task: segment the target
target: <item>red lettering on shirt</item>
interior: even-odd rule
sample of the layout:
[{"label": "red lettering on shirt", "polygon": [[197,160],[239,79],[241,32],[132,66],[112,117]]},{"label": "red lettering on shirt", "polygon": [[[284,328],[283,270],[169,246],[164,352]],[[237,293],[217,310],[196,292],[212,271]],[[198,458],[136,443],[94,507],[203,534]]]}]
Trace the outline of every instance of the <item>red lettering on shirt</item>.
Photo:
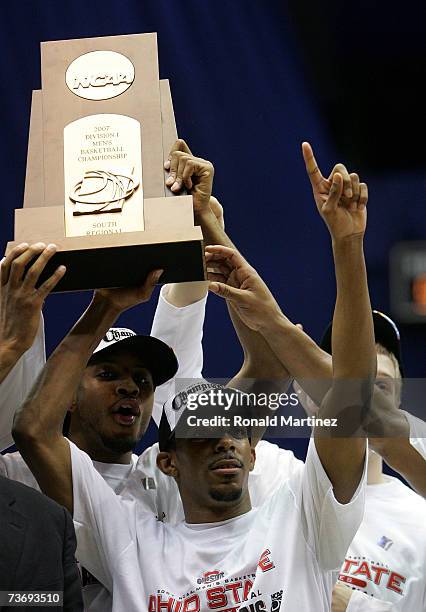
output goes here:
[{"label": "red lettering on shirt", "polygon": [[213,609],[220,608],[227,605],[227,598],[224,587],[220,585],[220,587],[211,588],[206,591],[207,603],[209,609]]},{"label": "red lettering on shirt", "polygon": [[198,595],[193,595],[185,599],[182,612],[200,612],[200,599]]},{"label": "red lettering on shirt", "polygon": [[401,584],[402,583],[400,582],[405,583],[406,579],[404,576],[400,575],[395,572],[392,572],[389,577],[388,583],[387,583],[386,587],[391,590],[399,594],[402,594],[402,589],[399,588]]},{"label": "red lettering on shirt", "polygon": [[349,573],[352,565],[358,566],[357,565],[359,564],[358,561],[354,561],[350,559],[345,559],[344,566],[342,570],[343,573]]},{"label": "red lettering on shirt", "polygon": [[274,563],[270,560],[269,556],[271,553],[269,549],[266,549],[261,555],[258,565],[259,568],[264,572],[268,571],[274,568],[276,568],[275,567]]},{"label": "red lettering on shirt", "polygon": [[372,579],[370,570],[368,566],[368,563],[364,561],[360,564],[359,568],[354,571],[352,575],[354,576],[359,575],[364,575],[367,579],[371,581]]},{"label": "red lettering on shirt", "polygon": [[244,584],[243,595],[242,599],[244,600],[242,601],[246,601],[248,598],[249,593],[253,585],[253,582],[250,580],[246,580]]},{"label": "red lettering on shirt", "polygon": [[388,575],[391,572],[388,569],[381,567],[373,565],[372,564],[371,568],[373,572],[377,572],[374,578],[374,582],[376,585],[380,585],[382,574]]},{"label": "red lettering on shirt", "polygon": [[236,603],[241,603],[241,600],[237,589],[241,589],[243,585],[241,581],[237,581],[239,582],[230,583],[225,586],[226,590],[228,590],[232,591],[233,596],[235,604]]}]

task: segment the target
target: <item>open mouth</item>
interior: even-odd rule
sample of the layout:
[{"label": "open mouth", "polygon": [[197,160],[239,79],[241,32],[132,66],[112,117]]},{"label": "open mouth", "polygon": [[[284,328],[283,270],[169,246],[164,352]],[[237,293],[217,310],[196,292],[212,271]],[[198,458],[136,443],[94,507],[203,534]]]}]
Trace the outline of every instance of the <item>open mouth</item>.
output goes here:
[{"label": "open mouth", "polygon": [[140,409],[139,402],[133,399],[127,399],[125,400],[121,400],[115,404],[112,414],[114,419],[118,424],[126,426],[130,426],[134,424],[141,413]]}]

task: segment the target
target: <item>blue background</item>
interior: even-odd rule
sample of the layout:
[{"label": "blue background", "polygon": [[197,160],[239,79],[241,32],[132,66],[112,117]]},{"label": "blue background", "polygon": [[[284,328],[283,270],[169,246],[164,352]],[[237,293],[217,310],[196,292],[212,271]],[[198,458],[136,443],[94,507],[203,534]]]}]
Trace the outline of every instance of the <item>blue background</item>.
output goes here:
[{"label": "blue background", "polygon": [[[195,154],[213,161],[216,170],[214,192],[224,206],[227,232],[268,283],[287,315],[318,340],[332,313],[334,301],[334,281],[329,236],[315,208],[300,151],[301,141],[310,140],[325,175],[340,160],[368,182],[370,194],[366,251],[373,307],[389,312],[388,257],[390,247],[399,240],[426,238],[426,216],[424,212],[425,167],[419,128],[422,122],[420,94],[424,21],[415,5],[384,12],[368,3],[319,3],[254,0],[104,0],[55,2],[48,0],[3,4],[0,34],[2,145],[0,149],[3,195],[0,211],[0,248],[13,237],[13,210],[22,206],[31,91],[40,88],[40,41],[158,31],[160,77],[170,79],[179,134],[187,140]],[[231,376],[239,368],[242,355],[226,313],[225,304],[211,295],[205,325],[205,376]],[[45,307],[48,352],[54,348],[87,304],[90,294],[51,295]],[[401,327],[406,376],[424,377],[426,331],[424,326]],[[150,304],[124,314],[119,322],[142,333],[149,333],[156,298]],[[293,440],[289,444],[300,453],[304,444]]]}]

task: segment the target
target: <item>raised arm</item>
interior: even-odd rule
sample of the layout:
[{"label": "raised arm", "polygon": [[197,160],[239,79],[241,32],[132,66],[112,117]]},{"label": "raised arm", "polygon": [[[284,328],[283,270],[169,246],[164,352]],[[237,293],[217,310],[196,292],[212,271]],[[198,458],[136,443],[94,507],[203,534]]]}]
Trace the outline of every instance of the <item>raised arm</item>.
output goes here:
[{"label": "raised arm", "polygon": [[43,243],[31,245],[23,244],[16,247],[0,263],[1,276],[0,291],[0,452],[14,444],[11,434],[14,413],[24,399],[45,362],[44,329],[42,309],[45,298],[63,275],[64,269],[59,267],[43,286],[36,288],[40,275],[48,261],[55,254],[56,248],[53,244],[46,249]]},{"label": "raised arm", "polygon": [[[348,400],[342,392],[342,381],[347,389],[351,381],[358,381],[354,394],[357,401],[361,404],[361,397],[367,401],[374,380],[376,364],[372,318],[367,286],[363,249],[363,238],[366,220],[366,188],[353,177],[358,186],[350,199],[342,199],[344,180],[342,174],[334,172],[332,181],[328,181],[328,193],[321,193],[321,197],[316,200],[318,210],[326,222],[332,235],[336,271],[337,293],[333,339],[333,385],[322,408],[326,412],[335,414],[345,407],[339,403]],[[212,282],[209,289],[232,302],[242,320],[252,329],[260,332],[279,359],[285,363],[281,353],[281,340],[285,342],[282,324],[283,314],[273,296],[254,268],[253,269],[235,249],[221,246],[211,246],[206,249],[208,262],[220,267],[225,282]],[[316,444],[319,455],[333,485],[336,498],[343,503],[350,500],[359,482],[365,458],[365,440],[361,438],[340,439],[319,437],[316,431]],[[312,155],[310,163],[312,176],[318,172]],[[363,406],[356,407],[362,411]]]},{"label": "raised arm", "polygon": [[101,290],[95,292],[92,302],[83,315],[56,349],[49,359],[25,402],[17,412],[14,420],[13,437],[20,451],[44,492],[73,512],[72,480],[70,450],[69,444],[62,434],[62,427],[65,416],[72,404],[84,369],[93,351],[121,313],[130,307],[148,300],[162,271],[158,270],[150,273],[142,287],[135,289],[123,289]]},{"label": "raised arm", "polygon": [[[335,167],[330,179],[324,179],[318,167],[309,144],[304,142],[303,148],[304,156],[313,189],[318,211],[328,227],[332,240],[337,292],[333,321],[332,350],[333,380],[331,389],[326,396],[320,410],[323,415],[333,415],[338,418],[341,426],[349,435],[355,432],[361,424],[370,405],[376,373],[377,364],[372,313],[369,296],[363,246],[367,217],[366,205],[368,197],[367,186],[354,174],[348,175],[344,166]],[[349,501],[357,487],[363,470],[366,447],[365,438],[355,435],[348,438],[323,436],[321,431],[315,429],[315,440],[319,455],[333,485],[336,498],[343,503]]]},{"label": "raised arm", "polygon": [[[203,159],[194,157],[186,142],[180,139],[175,143],[165,164],[165,168],[170,171],[170,176],[166,183],[175,194],[185,187],[193,195],[194,203],[194,220],[201,227],[205,245],[218,244],[230,247],[235,247],[226,233],[224,227],[222,207],[215,197],[211,197],[211,187],[213,179],[214,170],[211,163]],[[241,387],[247,389],[247,384],[251,379],[268,380],[279,380],[282,386],[288,385],[290,381],[289,373],[282,362],[278,359],[260,334],[249,328],[241,318],[231,302],[227,303],[231,319],[243,351],[244,360],[241,368],[228,384],[234,387]]]},{"label": "raised arm", "polygon": [[[65,268],[60,265],[53,275],[40,286],[36,288],[39,278],[47,263],[57,250],[55,245],[46,246],[43,242],[29,246],[26,242],[14,247],[1,263],[0,310],[0,383],[2,383],[23,354],[32,346],[39,328],[42,308],[46,298],[65,273]],[[28,270],[25,269],[33,262]]]}]

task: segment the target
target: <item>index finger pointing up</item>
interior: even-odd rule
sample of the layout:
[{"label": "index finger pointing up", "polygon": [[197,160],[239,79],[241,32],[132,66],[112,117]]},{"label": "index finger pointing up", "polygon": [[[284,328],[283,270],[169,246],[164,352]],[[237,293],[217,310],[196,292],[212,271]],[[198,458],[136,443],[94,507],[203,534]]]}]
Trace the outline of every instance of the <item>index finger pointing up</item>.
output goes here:
[{"label": "index finger pointing up", "polygon": [[306,170],[310,180],[313,187],[315,187],[319,185],[323,179],[323,177],[315,159],[311,145],[307,142],[302,142],[302,150],[303,156],[305,163]]}]

